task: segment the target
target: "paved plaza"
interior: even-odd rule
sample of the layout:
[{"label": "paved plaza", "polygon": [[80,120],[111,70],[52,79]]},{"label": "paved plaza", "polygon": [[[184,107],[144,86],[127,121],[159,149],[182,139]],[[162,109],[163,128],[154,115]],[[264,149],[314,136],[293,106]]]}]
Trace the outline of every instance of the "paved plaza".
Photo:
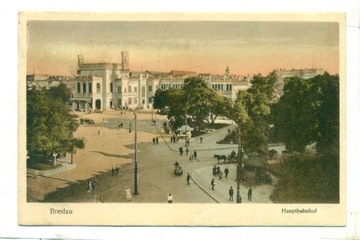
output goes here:
[{"label": "paved plaza", "polygon": [[[230,171],[227,179],[224,174],[222,180],[215,176],[215,189],[211,190],[212,170],[214,164],[218,165],[218,161],[213,158],[215,154],[228,155],[233,150],[237,151],[238,146],[234,144],[216,144],[226,136],[228,129],[233,130],[235,126],[228,126],[202,135],[202,144],[199,137],[191,138],[189,155],[196,150],[198,155],[197,159],[191,159],[185,153],[180,157],[179,147],[185,148],[185,140],[181,139],[175,143],[170,142],[170,136],[162,133],[161,129],[164,119],[159,119],[155,114],[156,124],[152,122],[148,114],[146,118],[141,118],[137,121],[138,139],[138,195],[132,195],[132,203],[166,203],[168,194],[172,193],[174,203],[225,203],[230,204],[236,202],[236,164],[225,164],[220,161],[220,167],[223,173],[226,166]],[[79,126],[87,131],[92,131],[94,136],[99,131],[99,136],[92,138],[93,143],[86,139],[86,144],[94,149],[98,146],[98,150],[92,150],[87,153],[86,164],[91,165],[92,157],[97,156],[97,161],[103,161],[106,167],[93,172],[92,176],[77,177],[77,171],[81,171],[82,165],[71,165],[64,160],[62,168],[42,172],[42,176],[35,178],[28,177],[28,201],[61,202],[101,202],[105,203],[118,202],[127,202],[125,189],[129,187],[133,193],[134,187],[134,122],[131,114],[117,113],[115,118],[104,118],[93,125]],[[271,203],[269,198],[274,187],[273,185],[252,186],[253,190],[252,202],[247,199],[248,186],[241,184],[240,191],[242,198],[242,203]],[[122,156],[127,161],[120,165],[119,174],[112,174],[110,162]],[[50,194],[42,198],[34,196],[35,186],[47,189]],[[114,138],[111,142],[114,153],[103,151],[107,146],[102,145],[107,138]],[[184,171],[180,177],[174,174],[174,164],[177,160]],[[125,144],[126,152],[120,152],[122,148],[116,139],[121,137],[126,138]],[[87,192],[88,182],[91,178],[96,184],[95,189]],[[234,189],[234,201],[229,201],[229,189],[231,185]],[[159,138],[159,144],[153,144],[151,139],[155,136]],[[192,176],[188,186],[186,179],[187,172]],[[129,133],[128,128],[131,122],[133,130]],[[57,182],[62,182],[61,187],[57,186]],[[124,126],[119,129],[120,122]],[[55,187],[56,191],[52,191]]]}]

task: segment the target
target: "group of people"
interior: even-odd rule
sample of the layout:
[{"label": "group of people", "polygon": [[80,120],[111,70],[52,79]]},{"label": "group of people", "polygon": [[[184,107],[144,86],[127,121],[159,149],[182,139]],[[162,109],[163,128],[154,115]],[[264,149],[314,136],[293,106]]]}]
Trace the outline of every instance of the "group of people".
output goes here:
[{"label": "group of people", "polygon": [[[234,190],[233,190],[232,186],[230,186],[229,191],[229,201],[233,201]],[[248,192],[247,196],[248,194],[248,201],[252,201],[252,188],[253,187],[249,186]],[[237,189],[237,203],[241,203],[242,199],[240,193],[239,189],[238,191]]]},{"label": "group of people", "polygon": [[[197,159],[197,152],[195,149],[194,152],[191,154],[190,155],[189,160],[196,159]],[[181,156],[183,156],[184,152],[183,146],[182,148],[180,145],[179,150],[180,157]],[[185,147],[185,152],[187,157],[188,156],[190,151],[188,147]]]},{"label": "group of people", "polygon": [[159,142],[159,138],[158,137],[154,137],[152,140],[153,145],[154,144],[158,144]]},{"label": "group of people", "polygon": [[120,167],[119,166],[113,167],[115,166],[112,166],[112,170],[111,171],[113,176],[116,175],[120,174],[119,173]]},{"label": "group of people", "polygon": [[179,140],[178,139],[175,135],[172,135],[170,139],[171,141],[171,143],[175,143]]},{"label": "group of people", "polygon": [[[220,168],[220,166],[217,166],[215,164],[212,170],[213,177],[214,177],[218,176],[219,178],[219,182],[222,178],[223,174]],[[226,179],[227,178],[228,178],[229,171],[228,167],[225,167],[224,171]]]}]

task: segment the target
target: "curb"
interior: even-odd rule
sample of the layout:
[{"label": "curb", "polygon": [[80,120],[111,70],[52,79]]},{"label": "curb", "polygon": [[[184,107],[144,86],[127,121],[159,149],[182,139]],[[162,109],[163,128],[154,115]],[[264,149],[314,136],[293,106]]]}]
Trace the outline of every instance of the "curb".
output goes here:
[{"label": "curb", "polygon": [[191,174],[191,178],[194,183],[202,190],[214,200],[215,202],[220,203],[220,201],[219,201],[209,192],[200,184],[194,179],[193,174],[192,172]]}]

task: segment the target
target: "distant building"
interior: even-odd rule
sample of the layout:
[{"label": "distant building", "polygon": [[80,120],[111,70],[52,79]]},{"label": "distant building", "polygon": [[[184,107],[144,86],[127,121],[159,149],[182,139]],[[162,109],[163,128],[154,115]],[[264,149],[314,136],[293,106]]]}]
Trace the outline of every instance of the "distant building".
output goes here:
[{"label": "distant building", "polygon": [[75,80],[75,89],[73,98],[71,98],[72,104],[74,109],[87,111],[91,110],[96,111],[101,111],[113,108],[128,108],[132,109],[141,108],[152,108],[154,96],[157,89],[167,90],[173,88],[182,88],[186,78],[197,76],[202,77],[209,87],[220,92],[225,96],[232,100],[236,100],[236,93],[240,90],[246,90],[250,85],[250,80],[249,76],[245,77],[230,75],[228,66],[224,75],[198,74],[192,71],[173,70],[169,72],[158,72],[154,71],[136,72],[129,71],[129,54],[126,50],[121,53],[121,63],[85,63],[83,55],[78,55],[78,65],[77,74]]},{"label": "distant building", "polygon": [[26,80],[27,88],[30,89],[34,88],[38,89],[43,88],[49,89],[49,88],[57,86],[61,83],[67,84],[65,85],[72,90],[74,88],[73,83],[74,83],[73,78],[72,78],[68,76],[57,76],[41,74],[29,74],[26,76]]},{"label": "distant building", "polygon": [[325,73],[325,71],[321,69],[317,69],[311,68],[313,69],[291,69],[293,70],[280,69],[275,71],[277,77],[276,82],[274,88],[274,101],[277,101],[283,94],[283,90],[285,81],[283,81],[287,78],[296,77],[304,79],[307,79],[312,78],[318,75],[321,75]]}]

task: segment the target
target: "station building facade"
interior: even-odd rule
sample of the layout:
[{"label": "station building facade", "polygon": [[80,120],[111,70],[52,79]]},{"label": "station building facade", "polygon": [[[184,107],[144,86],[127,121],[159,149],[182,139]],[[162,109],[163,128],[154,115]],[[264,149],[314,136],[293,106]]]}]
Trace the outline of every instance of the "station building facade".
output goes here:
[{"label": "station building facade", "polygon": [[153,107],[153,100],[157,89],[167,90],[173,88],[182,88],[186,78],[196,76],[203,78],[210,88],[214,89],[230,99],[235,100],[237,91],[242,90],[246,90],[250,85],[250,78],[237,76],[228,74],[222,75],[200,74],[189,71],[182,71],[174,70],[170,72],[157,72],[153,71],[133,72],[129,71],[129,54],[126,50],[121,53],[121,63],[85,63],[83,55],[78,55],[78,64],[77,73],[74,82],[73,96],[70,100],[72,104],[73,109],[87,111],[101,111],[109,109],[138,109],[140,108],[145,109]]}]

